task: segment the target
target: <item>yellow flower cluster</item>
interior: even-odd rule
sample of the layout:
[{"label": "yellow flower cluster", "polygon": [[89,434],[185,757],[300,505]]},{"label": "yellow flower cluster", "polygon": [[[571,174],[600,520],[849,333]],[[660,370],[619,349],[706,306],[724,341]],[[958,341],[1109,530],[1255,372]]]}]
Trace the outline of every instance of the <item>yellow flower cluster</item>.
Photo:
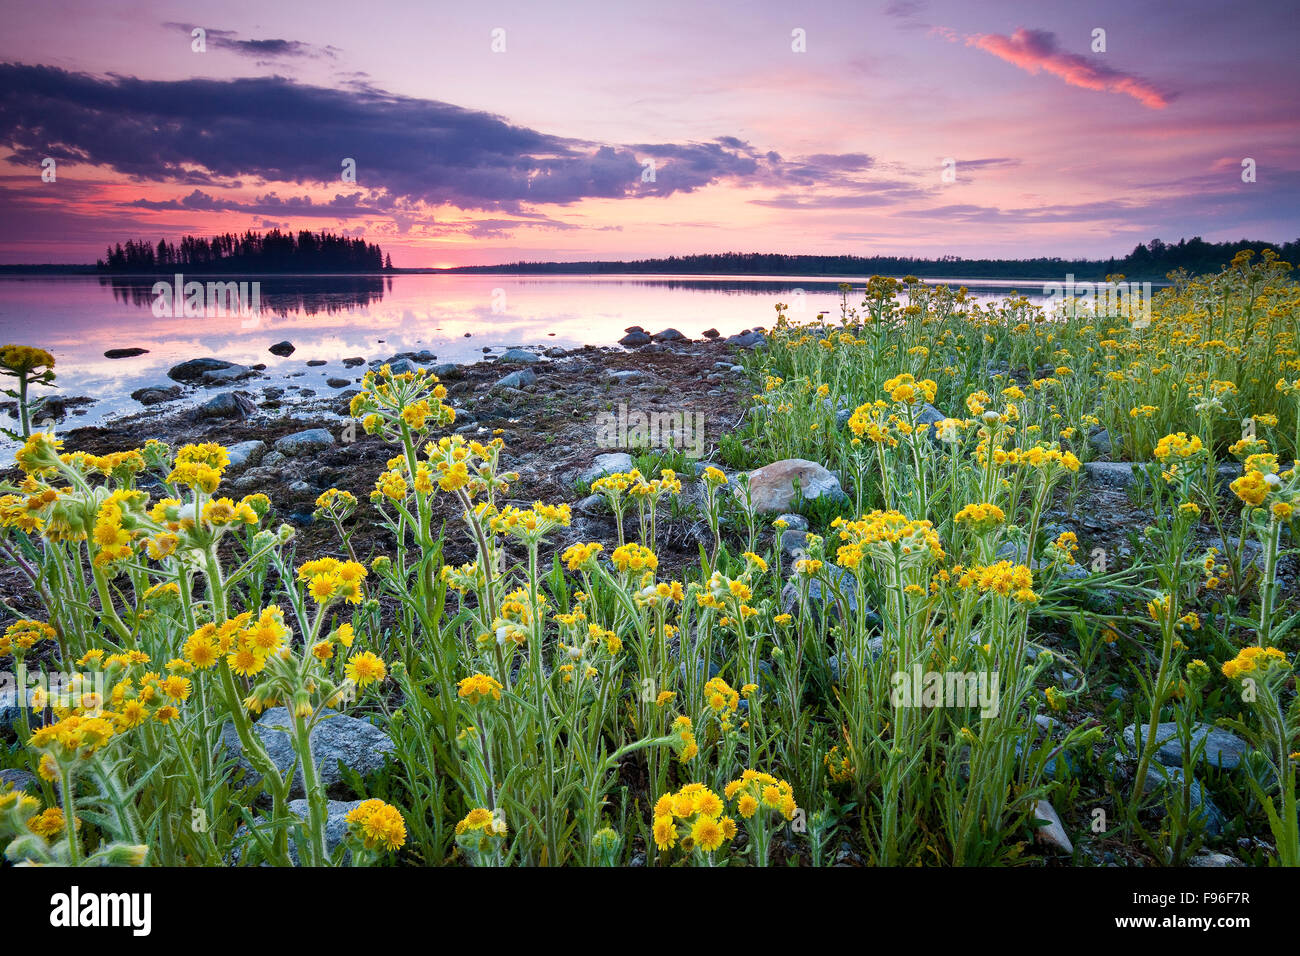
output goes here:
[{"label": "yellow flower cluster", "polygon": [[737,811],[743,818],[748,819],[761,809],[777,813],[787,820],[792,820],[798,809],[793,793],[793,789],[789,783],[764,772],[746,769],[740,778],[727,784],[724,792],[727,799],[736,801]]},{"label": "yellow flower cluster", "polygon": [[1231,679],[1240,679],[1256,673],[1265,672],[1276,666],[1289,666],[1285,652],[1275,647],[1266,647],[1250,646],[1242,649],[1235,658],[1222,664],[1222,674]]},{"label": "yellow flower cluster", "polygon": [[959,524],[967,524],[975,533],[985,533],[1005,523],[1006,519],[1005,512],[997,506],[989,503],[967,504],[954,516],[954,521]]},{"label": "yellow flower cluster", "polygon": [[719,796],[702,784],[690,782],[674,793],[662,795],[655,804],[653,815],[653,837],[659,850],[668,850],[679,844],[684,852],[712,853],[734,838],[736,831],[735,821],[724,815],[725,805]]},{"label": "yellow flower cluster", "polygon": [[954,586],[962,590],[973,589],[981,593],[991,593],[1013,598],[1020,603],[1036,603],[1039,596],[1032,590],[1033,580],[1032,570],[1028,566],[1003,560],[990,565],[955,566],[950,572]]},{"label": "yellow flower cluster", "polygon": [[406,842],[406,828],[401,813],[397,808],[377,799],[366,799],[345,815],[345,821],[368,850],[383,849],[391,851],[400,848]]},{"label": "yellow flower cluster", "polygon": [[298,568],[298,581],[306,582],[308,593],[318,604],[325,605],[339,599],[345,599],[353,604],[360,604],[363,598],[361,582],[367,575],[367,569],[357,561],[343,561],[330,557],[307,561]]}]

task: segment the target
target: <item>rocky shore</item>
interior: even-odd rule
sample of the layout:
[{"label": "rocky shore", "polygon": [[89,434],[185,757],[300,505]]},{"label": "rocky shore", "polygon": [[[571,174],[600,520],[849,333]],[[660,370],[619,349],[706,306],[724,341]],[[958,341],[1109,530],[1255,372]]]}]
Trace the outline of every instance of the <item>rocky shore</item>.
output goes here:
[{"label": "rocky shore", "polygon": [[[308,386],[260,384],[258,370],[203,356],[173,367],[168,374],[174,384],[136,394],[145,409],[96,426],[58,429],[67,449],[101,453],[139,446],[152,437],[176,447],[188,442],[219,442],[229,448],[231,460],[222,488],[226,494],[264,493],[273,501],[280,519],[298,528],[302,549],[336,549],[333,529],[312,522],[315,498],[328,487],[348,490],[364,502],[394,449],[379,439],[367,435],[347,412],[365,369],[387,363],[396,370],[431,369],[445,384],[457,416],[453,431],[484,441],[498,434],[506,442],[506,465],[521,475],[511,492],[516,504],[537,500],[579,502],[582,486],[603,471],[632,466],[626,451],[599,444],[600,415],[615,415],[621,406],[645,413],[687,413],[703,425],[702,459],[716,449],[720,436],[739,422],[750,386],[740,362],[743,353],[764,341],[761,333],[693,341],[671,330],[652,335],[640,329],[628,329],[629,348],[511,349],[473,364],[440,364],[431,352],[407,352],[367,362],[361,358],[343,363],[357,373],[344,390],[321,396]],[[613,519],[595,502],[576,508],[569,541],[611,536]],[[353,546],[363,555],[390,545],[366,520],[358,520]],[[682,561],[698,553],[688,529],[664,542],[669,563],[675,550]],[[458,557],[462,535],[450,534],[449,556]],[[459,518],[449,510],[435,517],[453,529]],[[2,477],[16,481],[21,474],[11,468]]]}]

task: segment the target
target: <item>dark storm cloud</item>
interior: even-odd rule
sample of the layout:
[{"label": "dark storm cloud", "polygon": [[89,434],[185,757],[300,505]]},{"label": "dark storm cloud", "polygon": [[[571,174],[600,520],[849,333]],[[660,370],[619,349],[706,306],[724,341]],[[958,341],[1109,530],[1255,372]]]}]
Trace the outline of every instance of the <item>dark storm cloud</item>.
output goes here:
[{"label": "dark storm cloud", "polygon": [[[862,154],[813,156],[789,161],[730,136],[703,143],[610,145],[565,138],[509,123],[503,117],[442,102],[394,95],[371,87],[336,89],[304,85],[279,77],[154,81],[122,76],[97,77],[44,66],[0,64],[0,144],[12,149],[18,162],[37,162],[45,156],[108,167],[142,181],[178,182],[198,186],[231,186],[241,177],[302,184],[340,184],[343,159],[355,159],[358,180],[344,188],[379,191],[367,205],[422,202],[515,212],[530,204],[564,205],[588,198],[629,198],[690,192],[724,179],[744,185],[810,185],[839,183],[846,172],[871,164]],[[192,194],[180,203],[201,203],[202,196]]]},{"label": "dark storm cloud", "polygon": [[[333,47],[319,47],[305,42],[278,38],[260,39],[240,39],[238,32],[204,27],[206,43],[210,49],[223,50],[263,61],[276,58],[297,57],[335,57],[336,53]],[[202,25],[167,22],[164,27],[191,35],[194,29]]]}]

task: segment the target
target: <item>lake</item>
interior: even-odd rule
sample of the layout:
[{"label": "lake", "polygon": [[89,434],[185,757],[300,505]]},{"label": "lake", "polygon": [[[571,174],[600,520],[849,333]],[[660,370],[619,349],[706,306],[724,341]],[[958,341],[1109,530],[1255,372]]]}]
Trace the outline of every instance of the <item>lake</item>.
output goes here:
[{"label": "lake", "polygon": [[[61,395],[91,397],[97,402],[68,417],[61,429],[93,424],[142,408],[129,393],[147,385],[169,385],[166,370],[183,360],[210,356],[246,365],[265,364],[267,377],[255,386],[295,384],[329,395],[328,377],[356,379],[364,369],[345,369],[343,358],[383,359],[402,351],[432,350],[440,362],[473,363],[509,347],[615,345],[628,326],[640,325],[652,333],[671,326],[694,339],[712,327],[724,335],[773,323],[777,301],[792,305],[791,319],[813,319],[820,310],[839,317],[838,282],[847,281],[860,291],[865,281],[860,277],[397,275],[393,276],[259,276],[261,309],[258,317],[158,317],[154,313],[153,277],[0,277],[0,341],[43,347],[54,355]],[[966,284],[979,300],[999,300],[1013,288],[1040,302],[1043,280],[952,280],[950,285]],[[106,359],[107,349],[146,348],[148,353],[125,359]],[[266,350],[283,339],[297,347],[290,357],[277,357]],[[850,293],[850,306],[859,305],[861,293]],[[324,361],[324,366],[307,367],[310,360]]]}]

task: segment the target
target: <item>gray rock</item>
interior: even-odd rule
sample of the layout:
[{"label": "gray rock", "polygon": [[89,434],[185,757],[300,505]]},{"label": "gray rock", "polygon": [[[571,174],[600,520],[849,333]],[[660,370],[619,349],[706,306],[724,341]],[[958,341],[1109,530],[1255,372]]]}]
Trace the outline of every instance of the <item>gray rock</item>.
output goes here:
[{"label": "gray rock", "polygon": [[275,450],[288,457],[293,457],[314,452],[334,444],[335,440],[332,434],[324,428],[314,428],[294,433],[283,437],[276,441],[274,446]]},{"label": "gray rock", "polygon": [[286,357],[292,354],[296,350],[294,346],[288,339],[274,344],[268,348],[269,353],[282,357]]},{"label": "gray rock", "polygon": [[671,327],[654,334],[651,338],[657,342],[683,341],[687,338],[679,331]]},{"label": "gray rock", "polygon": [[306,363],[307,367],[321,367],[328,364],[327,360],[315,359],[313,360],[308,360]]},{"label": "gray rock", "polygon": [[414,373],[418,371],[418,367],[408,358],[402,358],[386,364],[388,364],[392,374],[403,374]]},{"label": "gray rock", "polygon": [[[1206,742],[1199,761],[1223,769],[1236,769],[1250,750],[1249,744],[1236,735],[1207,723],[1199,723],[1194,726],[1192,733],[1194,747]],[[1183,751],[1177,735],[1177,724],[1171,721],[1158,724],[1156,734],[1157,748],[1155,758],[1164,766],[1181,768],[1183,764]],[[1140,753],[1141,746],[1136,742],[1139,736],[1144,738],[1150,724],[1128,725],[1123,732],[1124,741],[1132,754]]]},{"label": "gray rock", "polygon": [[148,354],[149,350],[144,348],[133,347],[127,348],[118,348],[110,349],[104,352],[104,357],[110,359],[121,359],[139,356],[139,355]]},{"label": "gray rock", "polygon": [[[344,843],[348,830],[346,815],[362,803],[362,800],[343,801],[327,800],[326,806],[325,842],[327,854],[332,855]],[[307,799],[291,800],[287,806],[290,813],[305,821],[310,817]],[[296,843],[291,834],[288,846],[289,857],[296,866],[300,863]],[[239,827],[235,835],[236,842],[240,844],[249,832],[246,824]],[[234,864],[238,865],[242,857],[239,846],[231,852],[231,859]],[[344,853],[343,861],[346,865],[352,856],[349,850]]]},{"label": "gray rock", "polygon": [[[1211,836],[1219,836],[1227,819],[1209,796],[1199,781],[1194,778],[1191,782],[1190,795],[1191,810],[1200,817],[1205,826],[1206,833]],[[1151,794],[1167,786],[1181,787],[1183,782],[1183,773],[1181,769],[1155,763],[1150,766],[1144,784],[1144,793]]]},{"label": "gray rock", "polygon": [[1241,867],[1245,865],[1242,861],[1227,854],[1210,851],[1203,851],[1188,861],[1186,866],[1196,868],[1230,868]]},{"label": "gray rock", "polygon": [[[820,464],[802,459],[784,459],[770,464],[749,473],[749,486],[751,499],[756,510],[761,513],[780,512],[788,511],[796,499],[796,481],[803,499],[815,499],[825,495],[840,497],[845,496],[837,478]],[[740,496],[741,492],[738,485],[734,491]]]},{"label": "gray rock", "polygon": [[180,386],[149,386],[135,390],[131,393],[131,397],[145,406],[150,406],[178,398],[182,392]]},{"label": "gray rock", "polygon": [[[857,582],[853,575],[831,562],[824,562],[823,570],[833,582],[833,587],[838,590],[851,616],[858,613],[858,599]],[[819,578],[809,580],[808,599],[808,609],[815,621],[824,607],[830,606],[830,620],[839,619],[839,601],[834,590],[827,588]],[[782,610],[786,613],[799,614],[800,585],[798,577],[792,577],[782,589],[781,596]],[[867,612],[868,623],[879,619],[868,607]]]},{"label": "gray rock", "polygon": [[0,794],[11,788],[16,791],[26,791],[33,794],[40,793],[40,782],[36,775],[23,769],[0,769]]},{"label": "gray rock", "polygon": [[642,370],[621,370],[617,371],[611,370],[606,373],[608,378],[618,383],[626,383],[645,380],[649,380],[653,378],[651,374]]},{"label": "gray rock", "polygon": [[732,345],[742,348],[757,348],[765,345],[767,340],[763,332],[746,330],[744,332],[730,336],[725,340],[725,344]]},{"label": "gray rock", "polygon": [[524,368],[502,377],[493,387],[498,388],[510,388],[521,389],[535,384],[537,380],[536,374],[530,369]]},{"label": "gray rock", "polygon": [[631,331],[619,340],[619,344],[628,347],[635,347],[648,345],[652,341],[651,336],[643,331]]},{"label": "gray rock", "polygon": [[338,377],[329,377],[326,381],[327,386],[329,387],[338,389],[345,388],[353,384],[352,380]]},{"label": "gray rock", "polygon": [[788,531],[794,531],[803,532],[807,531],[809,526],[807,521],[803,516],[793,513],[786,513],[779,516],[777,520],[784,521],[788,526]]},{"label": "gray rock", "polygon": [[1037,841],[1051,850],[1072,855],[1074,848],[1056,811],[1047,800],[1039,799],[1031,815],[1037,820],[1044,821],[1036,830],[1035,835]]},{"label": "gray rock", "polygon": [[463,372],[458,364],[452,363],[444,363],[433,366],[431,370],[434,375],[440,379],[444,379],[449,380],[463,377]]},{"label": "gray rock", "polygon": [[581,473],[578,480],[588,484],[605,475],[616,473],[625,473],[633,469],[633,460],[629,454],[622,452],[613,452],[596,456],[591,465]]},{"label": "gray rock", "polygon": [[[1042,575],[1047,574],[1046,569],[1050,567],[1050,563],[1040,558],[1035,558],[1030,561],[1026,561],[1024,548],[1006,540],[999,546],[995,555],[997,559],[1027,564],[1034,573],[1036,585],[1041,579]],[[1082,565],[1078,563],[1072,565],[1062,565],[1055,570],[1056,579],[1073,580],[1087,579],[1089,571]]]},{"label": "gray rock", "polygon": [[577,510],[586,515],[595,517],[610,514],[609,506],[605,496],[598,494],[593,494],[579,500],[576,505]]},{"label": "gray rock", "polygon": [[[378,727],[364,720],[327,711],[311,732],[312,751],[318,766],[322,783],[328,795],[335,798],[350,796],[350,788],[346,783],[340,765],[364,776],[379,771],[396,748],[390,737]],[[261,739],[269,757],[283,775],[298,761],[292,746],[292,721],[286,707],[267,709],[252,729]],[[244,786],[255,785],[261,778],[245,757],[233,725],[228,723],[222,730],[221,743],[237,759],[239,766],[245,771]],[[300,767],[295,774],[290,796],[305,797]]]},{"label": "gray rock", "polygon": [[1126,488],[1141,479],[1142,471],[1135,475],[1133,465],[1126,462],[1106,462],[1095,461],[1085,463],[1084,468],[1087,478],[1099,484],[1114,488]]},{"label": "gray rock", "polygon": [[498,359],[498,363],[511,363],[534,364],[543,360],[537,354],[520,348],[511,348],[504,352]]},{"label": "gray rock", "polygon": [[234,363],[209,357],[204,357],[190,360],[172,367],[167,374],[169,378],[179,382],[196,383],[202,380],[203,374],[232,367]]},{"label": "gray rock", "polygon": [[266,443],[260,440],[250,440],[227,446],[230,469],[239,469],[250,466],[257,465],[261,460],[267,448]]},{"label": "gray rock", "polygon": [[721,336],[719,332],[716,328],[711,328],[706,330],[702,333],[703,337],[710,339],[715,339]]},{"label": "gray rock", "polygon": [[1095,427],[1090,430],[1089,440],[1093,448],[1098,454],[1107,458],[1111,457],[1113,453],[1112,443],[1111,438],[1107,429],[1099,427]]},{"label": "gray rock", "polygon": [[781,533],[780,543],[783,554],[791,557],[805,548],[807,531],[798,530],[787,530]]},{"label": "gray rock", "polygon": [[216,385],[232,383],[252,376],[256,373],[249,367],[235,364],[223,369],[214,370],[203,373],[201,380],[204,385]]},{"label": "gray rock", "polygon": [[357,356],[342,358],[342,363],[345,368],[354,368],[359,367],[365,364],[365,360],[364,357]]},{"label": "gray rock", "polygon": [[241,391],[232,391],[218,394],[198,408],[198,413],[201,417],[210,418],[247,418],[257,410],[257,405],[248,393]]}]

